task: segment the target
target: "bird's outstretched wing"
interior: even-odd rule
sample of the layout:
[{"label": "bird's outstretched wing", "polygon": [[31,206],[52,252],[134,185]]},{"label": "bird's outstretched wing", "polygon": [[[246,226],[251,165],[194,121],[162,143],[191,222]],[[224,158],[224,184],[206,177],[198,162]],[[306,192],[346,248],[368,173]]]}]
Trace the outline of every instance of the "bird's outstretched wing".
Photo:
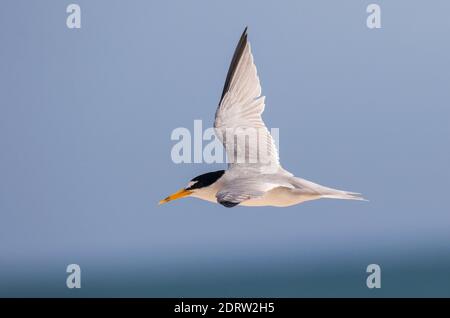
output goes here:
[{"label": "bird's outstretched wing", "polygon": [[247,39],[247,27],[243,33],[236,48],[228,72],[220,101],[216,113],[214,126],[217,135],[225,147],[231,168],[239,166],[250,166],[257,167],[260,172],[276,171],[279,167],[279,156],[273,139],[263,121],[261,116],[265,106],[265,97],[261,95],[261,87],[256,67],[254,63],[250,45]]}]

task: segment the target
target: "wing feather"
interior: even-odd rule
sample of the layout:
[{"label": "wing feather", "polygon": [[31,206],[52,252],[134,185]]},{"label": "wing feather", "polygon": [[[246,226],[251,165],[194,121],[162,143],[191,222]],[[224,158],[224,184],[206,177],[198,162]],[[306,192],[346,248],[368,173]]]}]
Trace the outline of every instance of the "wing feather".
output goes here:
[{"label": "wing feather", "polygon": [[[247,27],[243,33],[238,43],[231,62],[220,101],[216,113],[214,126],[218,137],[224,145],[231,166],[251,164],[267,171],[269,167],[279,169],[279,157],[274,141],[261,117],[265,107],[265,97],[261,95],[261,86],[251,51],[251,46],[247,39]],[[242,142],[235,141],[240,139]]]}]

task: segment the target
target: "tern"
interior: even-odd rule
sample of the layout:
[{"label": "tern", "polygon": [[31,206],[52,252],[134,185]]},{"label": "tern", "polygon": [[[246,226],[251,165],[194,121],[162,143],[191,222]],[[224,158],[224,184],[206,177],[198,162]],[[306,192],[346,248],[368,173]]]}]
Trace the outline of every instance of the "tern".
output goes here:
[{"label": "tern", "polygon": [[[247,26],[241,36],[233,55],[215,117],[214,127],[216,134],[225,148],[227,155],[231,160],[228,165],[228,170],[222,170],[206,173],[193,178],[184,188],[160,201],[159,204],[185,197],[193,197],[219,204],[229,208],[239,205],[244,206],[268,206],[283,207],[295,205],[303,202],[322,198],[360,200],[365,200],[360,193],[350,192],[326,187],[304,179],[296,177],[291,173],[281,167],[277,150],[274,141],[261,117],[265,106],[265,97],[261,95],[261,87],[250,45],[247,39]],[[257,132],[257,139],[245,139],[249,131]],[[244,144],[235,141],[244,137]]]}]

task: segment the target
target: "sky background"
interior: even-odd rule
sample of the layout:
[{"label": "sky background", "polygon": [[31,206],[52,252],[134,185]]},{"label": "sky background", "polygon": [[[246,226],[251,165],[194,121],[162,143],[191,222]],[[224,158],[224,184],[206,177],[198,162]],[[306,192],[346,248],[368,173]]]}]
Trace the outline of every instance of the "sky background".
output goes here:
[{"label": "sky background", "polygon": [[[242,296],[336,296],[340,297],[419,296],[450,296],[450,207],[448,202],[450,183],[450,43],[450,1],[376,1],[381,7],[382,28],[374,31],[366,27],[368,1],[158,1],[76,1],[81,7],[82,29],[67,29],[66,22],[68,1],[9,1],[1,1],[0,21],[0,296],[68,297],[91,296],[185,297]],[[226,168],[224,164],[174,164],[170,158],[172,130],[178,127],[193,129],[194,119],[202,119],[205,128],[211,126],[233,50],[246,24],[266,101],[265,123],[280,130],[280,158],[284,168],[299,176],[332,187],[363,193],[371,201],[318,200],[287,208],[227,208],[191,198],[160,206],[156,203],[201,173]],[[66,265],[74,263],[82,266],[82,289],[70,290],[66,287]],[[366,286],[366,266],[373,263],[381,265],[381,289],[369,290]]]}]

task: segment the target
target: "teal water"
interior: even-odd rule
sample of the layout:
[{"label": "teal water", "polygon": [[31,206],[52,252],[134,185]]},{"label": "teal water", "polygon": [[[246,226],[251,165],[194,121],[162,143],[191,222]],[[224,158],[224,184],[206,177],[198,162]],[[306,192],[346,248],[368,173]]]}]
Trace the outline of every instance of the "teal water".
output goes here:
[{"label": "teal water", "polygon": [[[169,263],[156,265],[149,260],[136,261],[130,260],[99,260],[95,263],[86,262],[80,265],[82,269],[82,289],[68,289],[65,285],[66,274],[63,266],[32,266],[28,268],[16,269],[8,273],[2,272],[0,277],[4,283],[0,288],[0,296],[5,297],[189,297],[450,297],[450,255],[442,250],[421,250],[416,256],[400,251],[386,254],[378,253],[355,256],[345,252],[339,257],[313,257],[308,260],[296,256],[278,255],[275,260],[265,256],[251,259],[244,257],[231,258],[224,255],[221,261],[208,259],[207,255],[196,259],[173,259]],[[381,289],[367,289],[365,267],[376,257],[381,268]]]}]

